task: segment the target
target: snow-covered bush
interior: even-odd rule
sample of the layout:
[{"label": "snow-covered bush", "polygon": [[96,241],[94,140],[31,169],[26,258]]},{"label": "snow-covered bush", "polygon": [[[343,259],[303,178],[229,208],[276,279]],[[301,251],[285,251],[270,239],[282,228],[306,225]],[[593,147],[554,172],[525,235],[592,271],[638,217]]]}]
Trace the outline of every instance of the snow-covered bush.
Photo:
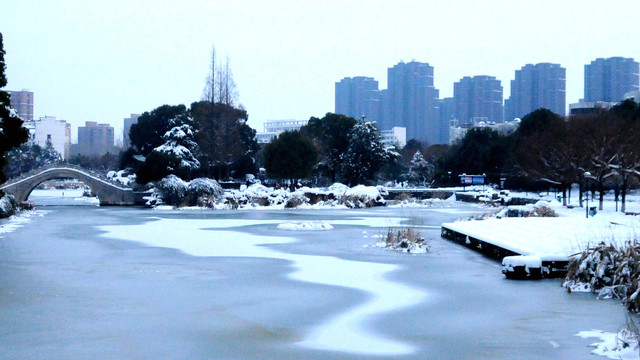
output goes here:
[{"label": "snow-covered bush", "polygon": [[614,245],[602,243],[571,258],[567,268],[567,274],[563,285],[570,291],[587,291],[598,293],[599,297],[609,298],[614,297],[622,299],[625,304],[630,311],[640,311],[640,300],[638,296],[640,292],[640,242],[627,243],[623,248],[618,248]]},{"label": "snow-covered bush", "polygon": [[187,191],[188,185],[185,181],[174,175],[169,175],[156,183],[156,187],[160,194],[164,202],[170,205],[179,206],[184,203]]},{"label": "snow-covered bush", "polygon": [[388,249],[412,253],[424,253],[430,251],[430,245],[421,234],[418,230],[411,228],[396,230],[389,228],[382,242],[377,245]]},{"label": "snow-covered bush", "polygon": [[346,206],[350,208],[365,208],[379,206],[383,206],[387,203],[380,193],[378,187],[359,185],[346,190],[341,198],[341,202]]},{"label": "snow-covered bush", "polygon": [[219,202],[225,192],[216,180],[208,178],[196,178],[188,183],[186,197],[186,203],[192,206],[196,205],[201,206],[208,206],[212,202]]}]

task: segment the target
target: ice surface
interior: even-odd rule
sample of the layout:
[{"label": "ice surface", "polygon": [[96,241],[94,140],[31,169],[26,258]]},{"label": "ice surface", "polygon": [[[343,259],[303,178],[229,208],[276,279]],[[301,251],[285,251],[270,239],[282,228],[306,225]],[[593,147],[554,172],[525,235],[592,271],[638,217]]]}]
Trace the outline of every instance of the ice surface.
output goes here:
[{"label": "ice surface", "polygon": [[[401,355],[413,352],[412,346],[383,337],[368,330],[365,325],[366,320],[377,314],[393,311],[423,302],[427,298],[427,294],[420,290],[384,279],[386,275],[398,269],[396,265],[344,260],[335,257],[284,253],[270,249],[267,244],[284,244],[294,242],[294,237],[262,236],[231,230],[236,227],[279,223],[279,220],[237,220],[161,219],[138,225],[114,226],[100,226],[101,230],[107,232],[103,236],[142,243],[146,245],[177,249],[192,256],[256,257],[282,259],[291,262],[293,270],[289,277],[299,281],[350,288],[366,292],[369,296],[365,302],[344,312],[311,330],[297,345],[311,348],[361,354],[390,355]],[[351,221],[352,224],[381,224],[380,218],[364,218]],[[345,225],[351,220],[342,220]]]}]

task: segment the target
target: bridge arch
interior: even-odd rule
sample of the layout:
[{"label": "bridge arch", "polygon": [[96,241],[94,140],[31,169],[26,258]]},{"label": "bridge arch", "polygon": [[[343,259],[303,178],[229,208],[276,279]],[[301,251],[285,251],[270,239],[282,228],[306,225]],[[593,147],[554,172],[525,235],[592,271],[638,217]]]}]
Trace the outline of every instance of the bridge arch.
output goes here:
[{"label": "bridge arch", "polygon": [[26,176],[2,185],[0,188],[9,194],[13,195],[18,202],[26,201],[31,192],[41,183],[49,179],[62,178],[74,178],[81,181],[91,188],[98,198],[101,206],[110,206],[135,205],[135,196],[132,189],[118,186],[91,174],[87,171],[82,169],[65,165],[57,165],[38,169]]}]

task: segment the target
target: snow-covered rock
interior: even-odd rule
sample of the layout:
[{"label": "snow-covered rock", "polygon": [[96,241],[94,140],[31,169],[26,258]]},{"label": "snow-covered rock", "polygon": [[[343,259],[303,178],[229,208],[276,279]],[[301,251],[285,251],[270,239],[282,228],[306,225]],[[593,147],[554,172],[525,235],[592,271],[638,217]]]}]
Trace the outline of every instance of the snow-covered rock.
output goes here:
[{"label": "snow-covered rock", "polygon": [[0,198],[0,218],[4,218],[8,217],[12,215],[16,212],[17,208],[17,205],[13,197],[13,196],[5,194],[5,195]]}]

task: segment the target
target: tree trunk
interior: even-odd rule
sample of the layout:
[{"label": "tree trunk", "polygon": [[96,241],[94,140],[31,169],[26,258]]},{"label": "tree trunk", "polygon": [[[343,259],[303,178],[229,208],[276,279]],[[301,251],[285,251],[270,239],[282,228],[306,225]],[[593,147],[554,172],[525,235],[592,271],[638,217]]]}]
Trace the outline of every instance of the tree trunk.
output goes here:
[{"label": "tree trunk", "polygon": [[621,212],[624,213],[625,213],[626,209],[626,195],[628,184],[628,180],[626,176],[623,176],[623,180],[621,188]]},{"label": "tree trunk", "polygon": [[563,185],[562,189],[563,199],[563,206],[567,206],[567,187]]},{"label": "tree trunk", "polygon": [[583,205],[583,185],[581,182],[579,185],[579,205],[582,209]]},{"label": "tree trunk", "polygon": [[603,209],[604,190],[604,184],[603,182],[599,182],[598,186],[599,198],[599,211],[602,211]]}]

